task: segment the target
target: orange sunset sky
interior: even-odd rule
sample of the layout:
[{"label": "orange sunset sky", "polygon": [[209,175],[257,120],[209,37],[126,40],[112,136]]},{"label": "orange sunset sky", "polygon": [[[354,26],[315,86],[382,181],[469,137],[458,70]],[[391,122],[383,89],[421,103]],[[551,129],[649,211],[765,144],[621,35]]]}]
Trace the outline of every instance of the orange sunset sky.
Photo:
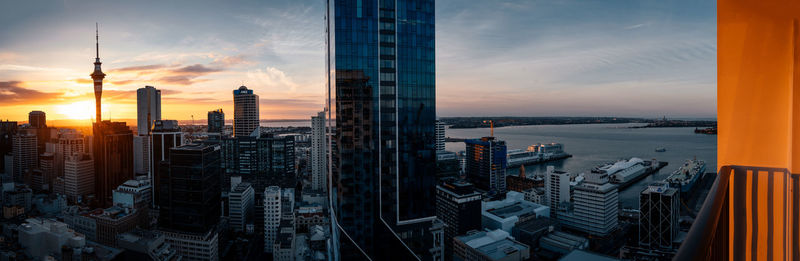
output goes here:
[{"label": "orange sunset sky", "polygon": [[[33,110],[46,111],[48,120],[79,120],[88,124],[93,116],[94,104],[90,74],[94,57],[95,21],[100,23],[100,56],[106,75],[103,94],[103,119],[135,119],[136,88],[151,84],[162,91],[162,119],[206,119],[207,111],[222,108],[228,119],[232,118],[232,91],[244,83],[261,97],[261,119],[306,119],[323,108],[325,95],[324,1],[242,1],[235,4],[212,1],[38,1],[3,2],[0,10],[0,85],[0,120],[27,121],[27,113]],[[441,116],[610,116],[633,117],[716,117],[716,35],[714,3],[679,4],[656,1],[635,4],[503,1],[473,1],[441,0],[436,5],[437,113]]]}]

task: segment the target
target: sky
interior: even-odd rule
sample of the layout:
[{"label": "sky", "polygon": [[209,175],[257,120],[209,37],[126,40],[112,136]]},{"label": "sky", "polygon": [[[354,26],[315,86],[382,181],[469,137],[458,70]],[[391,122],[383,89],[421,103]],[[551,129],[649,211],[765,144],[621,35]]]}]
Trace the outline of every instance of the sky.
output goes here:
[{"label": "sky", "polygon": [[[32,0],[0,2],[0,101],[0,119],[26,121],[28,111],[45,110],[49,119],[91,120],[94,115],[93,87],[90,79],[95,53],[95,22],[99,23],[101,67],[106,74],[103,95],[103,119],[135,119],[136,89],[150,85],[162,90],[162,119],[205,119],[207,111],[222,108],[232,118],[232,91],[244,84],[260,96],[261,119],[306,119],[324,108],[325,86],[325,0],[261,1],[214,1]],[[438,116],[586,116],[716,118],[716,1],[674,1],[670,0],[606,1],[437,0],[436,5],[436,87]]]}]

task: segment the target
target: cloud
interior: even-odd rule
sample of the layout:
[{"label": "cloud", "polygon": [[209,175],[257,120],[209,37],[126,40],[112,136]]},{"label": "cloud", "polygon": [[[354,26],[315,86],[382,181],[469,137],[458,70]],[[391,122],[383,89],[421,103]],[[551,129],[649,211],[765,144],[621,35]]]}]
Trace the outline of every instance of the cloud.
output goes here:
[{"label": "cloud", "polygon": [[62,96],[60,93],[41,92],[41,91],[24,88],[21,81],[7,81],[3,82],[0,82],[0,100],[2,100],[4,105],[36,104],[42,104],[50,102]]},{"label": "cloud", "polygon": [[151,64],[149,65],[133,66],[116,69],[112,70],[112,72],[128,72],[133,71],[138,72],[154,70],[163,68],[167,67],[166,65],[162,64]]},{"label": "cloud", "polygon": [[186,85],[186,86],[201,82],[210,81],[207,79],[194,79],[198,77],[199,76],[191,75],[174,75],[170,76],[165,76],[158,79],[159,83],[165,83],[179,85]]},{"label": "cloud", "polygon": [[172,73],[181,74],[179,73],[200,74],[205,74],[222,71],[221,69],[215,68],[210,68],[205,66],[201,64],[196,64],[192,65],[183,67],[173,70],[171,70]]},{"label": "cloud", "polygon": [[91,84],[94,82],[90,79],[86,78],[78,78],[74,79],[74,81],[79,84]]},{"label": "cloud", "polygon": [[649,23],[639,23],[641,24],[637,24],[625,27],[626,30],[630,30],[639,28],[648,26],[651,24]]},{"label": "cloud", "polygon": [[61,72],[68,71],[67,69],[61,68],[44,67],[32,66],[12,64],[0,64],[0,71],[33,71],[56,72]]},{"label": "cloud", "polygon": [[290,77],[286,75],[286,73],[279,69],[274,67],[267,67],[265,70],[259,69],[247,72],[247,77],[255,82],[260,85],[266,87],[284,91],[295,92],[298,86],[298,84]]}]

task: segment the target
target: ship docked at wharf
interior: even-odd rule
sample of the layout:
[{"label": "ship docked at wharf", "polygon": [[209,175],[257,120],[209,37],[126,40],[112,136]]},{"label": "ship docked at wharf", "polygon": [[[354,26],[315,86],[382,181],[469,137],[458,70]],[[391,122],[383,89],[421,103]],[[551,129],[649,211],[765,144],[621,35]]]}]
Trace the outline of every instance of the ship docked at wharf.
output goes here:
[{"label": "ship docked at wharf", "polygon": [[681,193],[686,193],[690,192],[693,188],[699,177],[704,174],[706,165],[704,161],[695,159],[688,160],[679,168],[670,175],[665,181],[669,183],[671,187],[680,188]]},{"label": "ship docked at wharf", "polygon": [[660,162],[655,159],[649,161],[645,161],[640,158],[634,157],[628,160],[621,160],[613,163],[605,164],[596,167],[591,170],[592,173],[600,173],[607,174],[611,183],[619,185],[619,189],[625,188],[651,174],[659,170],[668,164],[667,162]]},{"label": "ship docked at wharf", "polygon": [[507,168],[517,168],[523,165],[532,165],[572,157],[572,155],[565,153],[563,144],[555,143],[543,144],[539,143],[539,144],[530,145],[526,150],[517,149],[507,151]]}]

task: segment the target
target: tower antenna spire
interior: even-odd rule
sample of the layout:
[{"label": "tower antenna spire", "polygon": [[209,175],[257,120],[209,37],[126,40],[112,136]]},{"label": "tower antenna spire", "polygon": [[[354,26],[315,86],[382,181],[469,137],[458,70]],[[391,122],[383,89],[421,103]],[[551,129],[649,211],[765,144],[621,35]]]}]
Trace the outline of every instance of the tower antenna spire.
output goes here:
[{"label": "tower antenna spire", "polygon": [[99,26],[97,22],[96,23],[96,59],[99,59]]}]

